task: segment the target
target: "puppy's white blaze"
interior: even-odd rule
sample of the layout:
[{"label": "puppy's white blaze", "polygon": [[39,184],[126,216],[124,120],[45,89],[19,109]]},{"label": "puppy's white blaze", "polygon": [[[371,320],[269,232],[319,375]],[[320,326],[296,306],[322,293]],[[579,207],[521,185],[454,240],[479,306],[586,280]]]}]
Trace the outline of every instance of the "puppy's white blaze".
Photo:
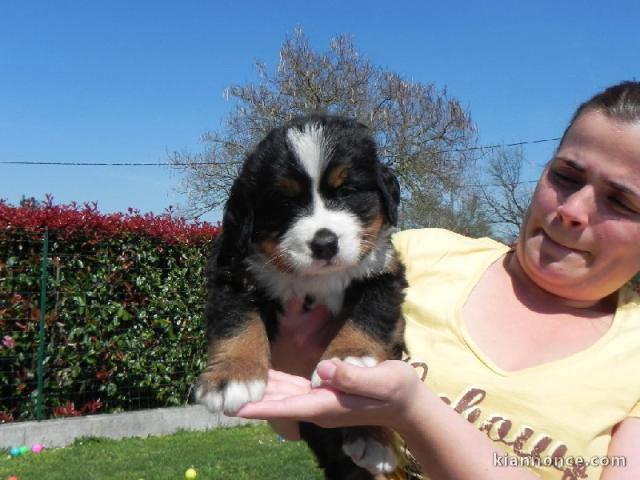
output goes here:
[{"label": "puppy's white blaze", "polygon": [[345,358],[343,362],[362,367],[375,367],[379,362],[375,358],[368,356],[358,357],[354,357],[350,356]]},{"label": "puppy's white blaze", "polygon": [[392,448],[383,445],[371,438],[359,438],[353,442],[343,444],[342,448],[344,453],[351,457],[354,462],[359,466],[366,469],[374,475],[393,472],[397,466],[398,461],[395,453]]},{"label": "puppy's white blaze", "polygon": [[284,251],[288,252],[293,266],[302,270],[313,268],[313,259],[309,244],[318,230],[325,228],[334,232],[338,238],[338,254],[335,261],[343,266],[355,264],[359,259],[359,242],[362,226],[355,215],[346,211],[328,209],[318,191],[321,177],[327,163],[330,152],[330,141],[325,135],[321,126],[317,124],[307,124],[302,131],[293,128],[287,131],[287,138],[298,160],[312,180],[312,190],[313,200],[311,214],[300,218],[294,224],[283,240],[282,246]]},{"label": "puppy's white blaze", "polygon": [[260,400],[264,393],[266,386],[265,381],[256,379],[244,382],[230,381],[223,391],[224,391],[224,395],[223,412],[234,414],[245,404],[254,401]]},{"label": "puppy's white blaze", "polygon": [[303,131],[291,127],[287,132],[287,139],[296,156],[311,178],[315,187],[319,182],[319,178],[326,162],[327,144],[323,131],[322,126],[318,124],[306,124]]}]

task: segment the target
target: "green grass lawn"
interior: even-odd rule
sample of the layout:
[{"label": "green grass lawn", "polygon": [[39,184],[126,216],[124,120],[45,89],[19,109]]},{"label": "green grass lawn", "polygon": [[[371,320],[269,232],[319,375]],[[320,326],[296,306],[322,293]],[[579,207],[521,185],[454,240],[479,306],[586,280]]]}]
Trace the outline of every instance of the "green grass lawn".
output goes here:
[{"label": "green grass lawn", "polygon": [[303,442],[283,442],[265,425],[212,430],[208,432],[182,432],[169,436],[134,439],[113,440],[89,438],[82,439],[65,448],[44,450],[41,454],[30,453],[24,456],[12,458],[5,452],[0,459],[0,480],[5,480],[13,474],[21,480],[100,480],[104,479],[123,480],[183,480],[186,469],[193,467],[197,472],[197,480],[230,479],[237,480],[278,479],[321,480],[322,476],[311,453]]}]

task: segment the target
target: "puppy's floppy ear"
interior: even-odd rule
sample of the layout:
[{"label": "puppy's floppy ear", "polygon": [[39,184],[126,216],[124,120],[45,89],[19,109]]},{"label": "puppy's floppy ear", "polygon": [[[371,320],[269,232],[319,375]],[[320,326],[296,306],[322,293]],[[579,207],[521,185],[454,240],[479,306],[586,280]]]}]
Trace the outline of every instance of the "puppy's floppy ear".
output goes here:
[{"label": "puppy's floppy ear", "polygon": [[230,195],[225,205],[222,228],[222,238],[216,261],[218,266],[224,266],[233,267],[237,262],[243,260],[248,253],[248,250],[253,228],[254,216],[253,208],[249,194],[248,187],[239,176],[234,182],[232,186]]},{"label": "puppy's floppy ear", "polygon": [[378,187],[381,194],[381,197],[385,214],[390,225],[395,226],[397,225],[398,217],[398,208],[400,200],[400,185],[395,175],[389,167],[381,164],[378,169],[377,178]]}]

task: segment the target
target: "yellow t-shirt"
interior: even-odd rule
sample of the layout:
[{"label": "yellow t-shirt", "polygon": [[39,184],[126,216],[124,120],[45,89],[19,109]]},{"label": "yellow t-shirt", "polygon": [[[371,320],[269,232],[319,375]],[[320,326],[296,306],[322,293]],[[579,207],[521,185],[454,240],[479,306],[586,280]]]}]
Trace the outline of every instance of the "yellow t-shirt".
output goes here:
[{"label": "yellow t-shirt", "polygon": [[[616,312],[609,330],[591,346],[565,358],[512,372],[501,370],[482,353],[470,337],[461,320],[462,306],[486,269],[509,251],[509,247],[488,238],[472,239],[439,228],[399,232],[392,240],[406,267],[409,286],[403,308],[406,321],[406,342],[412,360],[425,362],[428,366],[427,385],[445,401],[505,450],[505,456],[494,457],[495,464],[507,468],[517,465],[529,467],[543,479],[599,479],[614,426],[628,416],[640,416],[640,298],[628,287],[621,291]],[[467,445],[459,445],[463,457]]]}]

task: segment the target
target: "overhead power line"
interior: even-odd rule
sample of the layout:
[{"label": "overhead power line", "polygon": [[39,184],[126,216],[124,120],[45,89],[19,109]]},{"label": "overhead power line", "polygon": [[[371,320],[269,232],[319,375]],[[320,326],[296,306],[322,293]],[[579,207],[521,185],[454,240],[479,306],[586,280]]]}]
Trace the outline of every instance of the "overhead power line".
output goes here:
[{"label": "overhead power line", "polygon": [[[41,161],[0,161],[0,164],[7,165],[42,165],[65,166],[107,166],[111,167],[132,166],[141,167],[156,166],[168,166],[213,165],[221,163],[219,162],[178,162],[174,163],[160,162],[139,163],[129,162],[63,162]],[[525,141],[507,144],[498,144],[483,146],[438,151],[437,153],[459,153],[472,151],[511,147],[551,142],[560,140],[560,137],[556,138],[544,139]]]},{"label": "overhead power line", "polygon": [[533,140],[534,141],[523,141],[514,143],[506,144],[497,144],[485,146],[472,147],[461,149],[456,149],[439,151],[438,153],[442,153],[463,152],[468,151],[490,149],[512,147],[525,145],[532,144],[536,144],[555,141],[559,141],[562,137],[556,137],[556,138]]},{"label": "overhead power line", "polygon": [[[163,162],[147,163],[139,163],[111,162],[113,163],[105,162],[62,162],[40,161],[0,161],[0,164],[15,165],[44,165],[67,166],[170,166],[179,165],[181,164],[176,164]],[[210,164],[204,162],[200,163],[195,162],[190,164]]]}]

